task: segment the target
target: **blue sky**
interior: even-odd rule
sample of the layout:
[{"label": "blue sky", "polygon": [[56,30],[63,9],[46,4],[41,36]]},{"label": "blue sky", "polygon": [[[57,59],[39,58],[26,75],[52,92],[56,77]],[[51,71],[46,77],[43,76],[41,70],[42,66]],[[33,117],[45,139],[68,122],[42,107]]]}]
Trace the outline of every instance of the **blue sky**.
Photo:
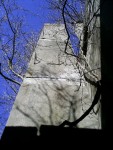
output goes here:
[{"label": "blue sky", "polygon": [[32,14],[30,17],[29,14],[30,13],[26,12],[26,17],[28,18],[26,18],[29,25],[28,27],[28,31],[30,28],[33,29],[39,31],[43,28],[44,23],[50,23],[50,22],[52,23],[51,19],[50,21],[51,10],[47,8],[49,8],[49,6],[47,0],[39,0],[41,1],[37,0],[31,0],[27,1],[29,0],[23,0],[25,1],[20,0],[19,3],[19,4],[25,8],[26,9],[31,10],[31,12],[35,11],[36,13],[37,11],[36,16],[33,17]]}]

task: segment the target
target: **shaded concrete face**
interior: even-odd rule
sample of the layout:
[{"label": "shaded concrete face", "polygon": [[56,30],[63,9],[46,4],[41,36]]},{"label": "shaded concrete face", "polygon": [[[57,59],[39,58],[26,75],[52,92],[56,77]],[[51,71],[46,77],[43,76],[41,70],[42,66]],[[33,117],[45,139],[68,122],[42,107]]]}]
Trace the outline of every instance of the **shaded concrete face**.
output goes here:
[{"label": "shaded concrete face", "polygon": [[[86,56],[88,63],[92,69],[96,69],[94,71],[92,71],[98,75],[98,79],[101,79],[101,69],[100,71],[101,65],[101,56],[100,39],[100,8],[99,10],[100,6],[100,0],[95,0],[97,1],[91,0],[89,1],[91,2],[87,1],[86,20],[86,22],[89,24],[88,29],[89,36],[88,41],[89,45],[88,43],[87,54],[87,56]],[[96,13],[95,17],[94,14],[94,13]]]},{"label": "shaded concrete face", "polygon": [[[64,53],[66,38],[67,40],[67,35],[64,28],[64,25],[60,25],[56,24],[52,25],[50,24],[46,24],[43,29],[38,42],[37,47],[35,51],[32,56],[31,60],[29,64],[28,70],[23,81],[13,107],[9,118],[6,126],[35,126],[38,128],[43,124],[58,125],[65,120],[74,121],[84,113],[86,109],[90,106],[91,102],[88,85],[84,78],[80,78],[80,72],[77,66],[76,58],[71,56]],[[98,114],[97,116],[93,112],[83,120],[78,126],[84,128],[99,128]],[[71,46],[66,50],[70,53],[72,52]]]},{"label": "shaded concrete face", "polygon": [[[100,0],[91,0],[89,1],[87,0],[86,7],[86,20],[85,20],[88,25],[88,43],[87,50],[86,59],[89,65],[90,70],[93,75],[93,81],[97,81],[101,80],[101,53],[100,36],[100,8],[99,10],[100,6]],[[94,98],[95,92],[96,94],[96,89],[93,85],[89,84],[89,92],[91,96],[91,100],[95,99]],[[99,102],[97,106],[96,104],[95,111],[97,111],[99,107],[101,108],[100,104]],[[98,113],[100,116],[101,110],[101,109],[100,108]],[[92,80],[90,77],[88,78]],[[94,15],[95,14],[97,15]],[[101,117],[100,118],[101,120]]]}]

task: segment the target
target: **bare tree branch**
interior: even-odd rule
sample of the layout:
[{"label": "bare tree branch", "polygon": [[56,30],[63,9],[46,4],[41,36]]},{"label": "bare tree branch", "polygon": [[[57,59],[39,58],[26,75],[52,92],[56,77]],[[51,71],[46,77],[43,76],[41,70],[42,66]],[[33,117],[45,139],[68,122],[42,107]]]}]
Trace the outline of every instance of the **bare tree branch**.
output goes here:
[{"label": "bare tree branch", "polygon": [[15,83],[19,85],[22,85],[20,83],[4,75],[1,71],[1,63],[0,65],[0,75],[5,79],[10,81],[11,82]]},{"label": "bare tree branch", "polygon": [[88,116],[91,111],[92,111],[94,107],[98,102],[100,100],[101,92],[101,81],[98,81],[96,84],[97,88],[96,95],[95,93],[94,99],[91,105],[81,117],[76,120],[72,122],[70,122],[66,120],[60,125],[58,126],[61,127],[65,127],[63,126],[68,125],[70,127],[76,127],[78,123],[80,123],[84,118]]}]

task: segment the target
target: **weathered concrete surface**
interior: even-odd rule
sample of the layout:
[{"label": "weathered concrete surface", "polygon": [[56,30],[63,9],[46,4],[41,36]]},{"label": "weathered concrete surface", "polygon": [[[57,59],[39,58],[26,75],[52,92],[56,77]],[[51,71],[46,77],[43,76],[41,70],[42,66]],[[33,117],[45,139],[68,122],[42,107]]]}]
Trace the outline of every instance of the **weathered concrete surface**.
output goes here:
[{"label": "weathered concrete surface", "polygon": [[[88,63],[89,64],[91,69],[93,69],[93,73],[97,74],[99,80],[101,77],[101,56],[100,39],[100,12],[99,7],[100,9],[100,0],[94,1],[95,0],[90,0],[90,2],[87,1],[86,19],[87,24],[89,24],[88,26],[88,30],[89,36],[88,41],[87,56],[86,56]],[[95,17],[94,14],[94,13],[96,13]]]},{"label": "weathered concrete surface", "polygon": [[[64,121],[64,120],[68,120],[73,121],[82,115],[86,109],[90,106],[91,102],[90,95],[87,86],[87,82],[84,81],[84,79],[80,78],[79,70],[78,70],[76,58],[71,56],[64,53],[66,38],[67,40],[67,36],[63,25],[53,24],[55,25],[46,24],[43,29],[38,42],[37,47],[33,55],[29,64],[29,67],[16,99],[6,126],[35,126],[39,128],[41,124],[47,124],[58,125]],[[82,121],[78,126],[85,128],[99,128],[98,116],[92,113]],[[71,48],[68,47],[68,52],[72,53],[71,52]],[[81,81],[81,86],[79,85]]]},{"label": "weathered concrete surface", "polygon": [[[90,69],[90,71],[93,77],[93,80],[89,77],[91,76],[87,77],[90,79],[95,82],[96,81],[101,80],[101,54],[100,37],[100,8],[99,10],[100,6],[100,0],[91,0],[89,1],[87,0],[86,9],[86,21],[85,19],[87,26],[88,24],[88,44],[86,58],[87,61]],[[91,100],[95,99],[94,98],[94,96],[96,92],[96,87],[95,89],[94,85],[89,84],[89,89],[91,96]],[[95,108],[94,111],[96,112],[100,106],[101,109],[101,106],[99,102],[98,104]],[[101,123],[101,117],[100,112],[101,114],[101,110],[100,108],[98,113],[100,117],[99,116],[100,120],[100,125]]]}]

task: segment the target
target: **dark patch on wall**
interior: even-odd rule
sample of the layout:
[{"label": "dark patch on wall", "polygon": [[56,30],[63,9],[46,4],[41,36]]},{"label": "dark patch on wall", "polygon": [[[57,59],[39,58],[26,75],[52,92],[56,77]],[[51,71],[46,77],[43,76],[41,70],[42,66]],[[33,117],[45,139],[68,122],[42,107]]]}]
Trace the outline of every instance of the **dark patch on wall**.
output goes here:
[{"label": "dark patch on wall", "polygon": [[87,53],[88,39],[88,26],[86,26],[88,25],[84,26],[83,33],[83,48],[82,46],[83,55],[87,56],[86,55]]}]

